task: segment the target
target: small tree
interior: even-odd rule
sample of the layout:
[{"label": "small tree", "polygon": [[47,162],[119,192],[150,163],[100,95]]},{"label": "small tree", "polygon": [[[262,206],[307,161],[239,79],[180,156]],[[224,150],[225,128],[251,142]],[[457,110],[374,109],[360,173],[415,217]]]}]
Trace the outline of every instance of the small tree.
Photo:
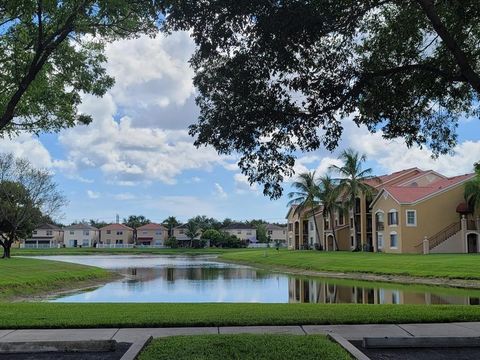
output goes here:
[{"label": "small tree", "polygon": [[171,237],[173,236],[173,228],[181,224],[180,223],[174,216],[170,216],[163,221],[163,225],[165,225],[168,229],[168,236]]},{"label": "small tree", "polygon": [[17,159],[11,154],[4,154],[0,156],[0,229],[1,233],[0,244],[4,249],[3,258],[9,258],[11,246],[14,242],[20,238],[29,236],[31,232],[42,220],[43,216],[51,216],[57,213],[67,201],[57,189],[57,185],[52,180],[52,175],[48,172],[44,170],[35,169],[27,159]]},{"label": "small tree", "polygon": [[192,247],[193,243],[193,241],[199,237],[200,235],[200,229],[199,225],[195,222],[193,221],[189,221],[186,225],[186,229],[185,234],[190,240],[190,247]]}]

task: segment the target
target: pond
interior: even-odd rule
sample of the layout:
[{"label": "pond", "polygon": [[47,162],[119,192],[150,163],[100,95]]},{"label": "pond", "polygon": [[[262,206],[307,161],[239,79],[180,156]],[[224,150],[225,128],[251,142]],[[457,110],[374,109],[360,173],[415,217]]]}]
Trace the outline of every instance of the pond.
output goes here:
[{"label": "pond", "polygon": [[270,272],[246,266],[219,262],[214,256],[115,256],[53,256],[40,258],[95,266],[115,271],[123,275],[121,279],[110,282],[97,288],[66,295],[64,294],[50,300],[54,302],[181,302],[243,302],[272,303],[354,303],[377,304],[439,304],[478,305],[480,301],[480,290],[473,290],[424,286],[406,285],[349,280],[306,277]]}]

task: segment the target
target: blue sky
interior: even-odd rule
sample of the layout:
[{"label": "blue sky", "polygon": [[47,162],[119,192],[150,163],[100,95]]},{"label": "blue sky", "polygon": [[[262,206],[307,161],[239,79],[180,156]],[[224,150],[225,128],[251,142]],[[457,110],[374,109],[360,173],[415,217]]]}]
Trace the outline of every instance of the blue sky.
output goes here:
[{"label": "blue sky", "polygon": [[[195,121],[198,113],[194,103],[195,90],[191,80],[193,74],[187,63],[193,49],[193,44],[186,33],[178,33],[166,38],[160,35],[154,40],[146,37],[114,43],[107,47],[108,72],[116,78],[116,84],[108,94],[101,99],[84,96],[80,110],[92,115],[94,120],[91,125],[65,130],[58,134],[42,134],[38,137],[24,133],[13,140],[0,140],[0,151],[8,151],[30,159],[36,166],[48,168],[53,172],[57,183],[69,200],[61,220],[66,223],[83,219],[96,219],[113,222],[117,213],[122,218],[132,214],[143,214],[153,221],[161,221],[172,214],[183,221],[197,214],[211,216],[221,219],[228,217],[240,220],[261,218],[274,222],[284,221],[288,201],[286,197],[273,202],[262,195],[259,187],[249,185],[239,171],[234,157],[219,156],[210,148],[196,149],[187,133],[187,126]],[[385,141],[379,133],[373,135],[345,120],[345,131],[339,150],[352,147],[366,154],[369,159],[367,164],[380,174],[415,166],[437,170],[447,175],[453,175],[470,172],[474,161],[480,160],[480,120],[462,121],[459,128],[459,144],[454,155],[443,156],[436,160],[431,159],[428,151],[415,148],[407,151],[403,141]],[[337,163],[338,152],[332,153],[322,150],[313,153],[301,154],[296,165],[296,171],[316,170],[323,174],[332,163]],[[289,182],[285,182],[285,192],[289,192]]]}]

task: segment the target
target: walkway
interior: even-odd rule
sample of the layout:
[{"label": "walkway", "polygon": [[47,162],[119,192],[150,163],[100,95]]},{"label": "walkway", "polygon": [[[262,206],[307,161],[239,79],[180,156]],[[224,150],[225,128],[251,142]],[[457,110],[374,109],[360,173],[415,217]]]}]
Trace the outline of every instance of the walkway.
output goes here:
[{"label": "walkway", "polygon": [[288,334],[299,335],[336,333],[348,340],[360,340],[366,337],[480,337],[480,322],[460,322],[458,323],[424,324],[407,324],[401,325],[380,324],[366,325],[316,325],[294,326],[264,326],[230,327],[197,327],[175,328],[116,328],[94,329],[56,329],[12,330],[0,330],[0,342],[69,341],[106,340],[115,340],[119,342],[126,342],[135,343],[150,336],[161,337],[184,335],[217,334],[236,334],[241,333],[260,334],[264,333],[273,334]]}]

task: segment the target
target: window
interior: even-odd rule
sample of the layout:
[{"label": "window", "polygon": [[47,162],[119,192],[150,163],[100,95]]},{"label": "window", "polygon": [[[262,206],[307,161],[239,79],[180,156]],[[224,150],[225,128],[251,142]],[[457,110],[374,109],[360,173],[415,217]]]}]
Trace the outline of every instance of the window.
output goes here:
[{"label": "window", "polygon": [[84,236],[89,236],[89,230],[84,230],[83,233]]},{"label": "window", "polygon": [[353,218],[350,218],[350,227],[352,230],[354,226],[353,222]]},{"label": "window", "polygon": [[288,231],[293,231],[293,223],[289,223],[288,226]]},{"label": "window", "polygon": [[117,239],[116,242],[116,244],[123,244],[123,240],[121,239]]},{"label": "window", "polygon": [[246,231],[246,235],[252,235],[252,231],[248,230]]},{"label": "window", "polygon": [[120,236],[123,235],[123,231],[118,231],[117,230],[116,235]]},{"label": "window", "polygon": [[392,304],[399,304],[400,302],[400,295],[399,291],[393,291],[392,294]]},{"label": "window", "polygon": [[388,225],[398,225],[398,211],[394,210],[390,210],[390,212],[388,214]]},{"label": "window", "polygon": [[179,234],[184,234],[184,229],[180,229],[179,232]]},{"label": "window", "polygon": [[351,236],[351,247],[355,246],[354,245],[354,238],[355,237]]},{"label": "window", "polygon": [[237,230],[237,234],[240,235],[242,233],[241,230]]},{"label": "window", "polygon": [[147,235],[149,233],[146,231],[142,231],[143,236],[144,235]]},{"label": "window", "polygon": [[74,231],[69,231],[70,236],[71,235],[74,235]]},{"label": "window", "polygon": [[310,231],[313,231],[314,229],[314,223],[312,222],[310,222]]},{"label": "window", "polygon": [[390,232],[390,247],[393,248],[397,248],[398,246],[398,236],[396,232],[392,232],[391,234]]},{"label": "window", "polygon": [[47,230],[46,233],[47,236],[52,236],[53,233],[52,230]]},{"label": "window", "polygon": [[338,222],[340,225],[344,225],[344,215],[343,210],[339,210],[339,218]]},{"label": "window", "polygon": [[37,230],[34,230],[33,233],[33,235],[37,235]]},{"label": "window", "polygon": [[416,214],[416,210],[407,210],[406,213],[406,225],[409,226],[416,226],[417,224]]},{"label": "window", "polygon": [[384,213],[380,211],[375,214],[376,230],[379,231],[383,231],[384,229]]},{"label": "window", "polygon": [[273,233],[273,231],[272,230],[268,230],[268,235],[272,235]]},{"label": "window", "polygon": [[162,231],[160,230],[158,231],[156,231],[155,234],[158,235],[162,235]]},{"label": "window", "polygon": [[383,248],[384,244],[384,242],[383,233],[377,233],[377,246],[379,249]]},{"label": "window", "polygon": [[83,239],[82,244],[83,247],[88,247],[89,245],[89,239]]},{"label": "window", "polygon": [[111,230],[107,230],[106,232],[107,234],[111,234]]}]

